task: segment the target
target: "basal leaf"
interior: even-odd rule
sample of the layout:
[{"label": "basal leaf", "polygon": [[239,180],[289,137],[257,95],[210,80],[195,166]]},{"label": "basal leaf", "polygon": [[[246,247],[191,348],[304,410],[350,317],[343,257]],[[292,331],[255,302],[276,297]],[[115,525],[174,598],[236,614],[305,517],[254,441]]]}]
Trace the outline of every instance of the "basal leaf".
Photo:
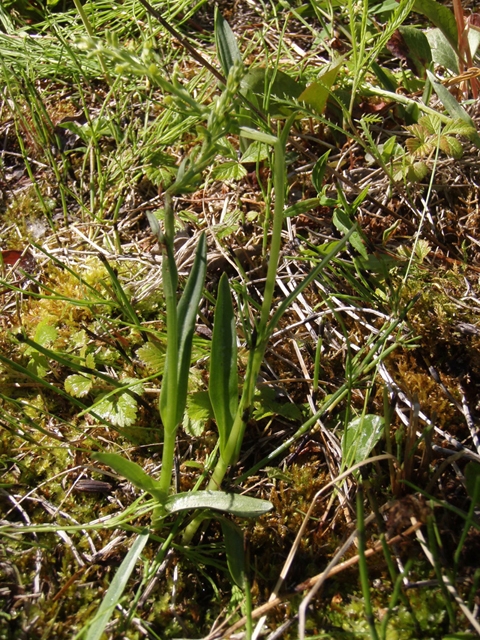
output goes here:
[{"label": "basal leaf", "polygon": [[436,28],[427,31],[425,34],[429,42],[431,49],[433,61],[437,64],[444,67],[457,76],[459,73],[458,57],[454,49],[446,37],[440,29]]},{"label": "basal leaf", "polygon": [[416,0],[414,6],[414,10],[425,15],[434,25],[440,29],[454,49],[457,50],[458,44],[458,32],[455,17],[452,11],[447,7],[434,0]]},{"label": "basal leaf", "polygon": [[244,589],[246,580],[245,571],[245,563],[244,536],[242,530],[234,523],[224,518],[220,518],[220,522],[225,543],[225,547],[228,567],[233,580],[241,589]]},{"label": "basal leaf", "polygon": [[220,62],[224,76],[228,77],[230,70],[236,61],[242,61],[242,57],[237,44],[235,36],[228,23],[224,18],[216,5],[215,7],[214,26],[214,30],[216,49]]},{"label": "basal leaf", "polygon": [[[177,425],[182,422],[186,401],[188,386],[188,379],[191,363],[192,343],[199,303],[202,295],[206,272],[206,239],[204,233],[201,234],[194,262],[182,296],[178,305],[177,321],[178,341],[178,369],[177,376],[178,382],[175,412],[175,421]],[[167,397],[166,393],[165,376],[160,398],[160,410],[163,421],[168,423],[162,415],[172,409],[167,404],[173,400]]]},{"label": "basal leaf", "polygon": [[268,501],[262,500],[246,496],[218,491],[212,491],[207,490],[201,491],[176,494],[168,498],[165,505],[165,509],[169,512],[173,513],[184,510],[205,509],[211,509],[229,513],[239,517],[258,517],[268,512],[274,506]]},{"label": "basal leaf", "polygon": [[158,488],[159,482],[155,480],[145,473],[141,466],[133,462],[118,454],[110,453],[94,452],[91,456],[93,459],[113,469],[115,472],[124,477],[136,487],[141,490],[150,494],[157,499],[161,501],[163,497]]},{"label": "basal leaf", "polygon": [[367,414],[353,420],[348,424],[342,440],[342,449],[343,457],[348,465],[366,460],[375,446],[381,438],[384,428],[384,419],[379,416],[371,414]]},{"label": "basal leaf", "polygon": [[65,379],[64,386],[66,391],[70,394],[75,397],[82,397],[88,394],[91,389],[93,385],[92,379],[82,375],[74,374],[69,376]]},{"label": "basal leaf", "polygon": [[268,146],[263,142],[255,141],[249,145],[247,150],[243,154],[241,160],[242,163],[255,163],[260,162],[267,159],[269,155],[269,151]]},{"label": "basal leaf", "polygon": [[219,433],[220,450],[222,453],[228,440],[238,406],[237,341],[234,312],[227,275],[224,273],[220,279],[216,304],[213,331],[210,364],[209,394]]},{"label": "basal leaf", "polygon": [[288,101],[297,101],[304,90],[305,86],[280,70],[276,70],[260,67],[250,69],[242,80],[240,85],[242,94],[246,97],[259,109],[263,111],[265,104],[268,104],[268,113],[274,117],[281,117],[287,115],[289,110],[287,106],[281,104],[281,100]]}]

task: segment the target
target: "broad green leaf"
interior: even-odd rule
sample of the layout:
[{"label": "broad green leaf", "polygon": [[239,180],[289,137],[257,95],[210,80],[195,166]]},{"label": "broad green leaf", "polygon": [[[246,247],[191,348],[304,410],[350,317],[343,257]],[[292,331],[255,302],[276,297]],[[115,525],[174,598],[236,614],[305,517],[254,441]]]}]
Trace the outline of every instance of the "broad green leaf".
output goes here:
[{"label": "broad green leaf", "polygon": [[219,282],[217,299],[215,309],[210,365],[209,394],[219,433],[220,452],[223,452],[229,437],[237,410],[238,404],[237,341],[234,312],[228,279],[225,272]]},{"label": "broad green leaf", "polygon": [[302,92],[298,98],[299,101],[304,102],[315,109],[319,114],[323,113],[333,85],[334,84],[343,61],[343,57],[325,68],[314,83],[311,84]]},{"label": "broad green leaf", "polygon": [[422,30],[409,26],[400,26],[398,30],[402,37],[407,50],[407,59],[414,64],[418,77],[424,77],[427,66],[432,62],[432,54],[429,42]]},{"label": "broad green leaf", "polygon": [[38,352],[32,350],[30,359],[27,365],[27,369],[40,378],[44,378],[50,370],[50,365],[48,360],[45,355]]},{"label": "broad green leaf", "polygon": [[[334,212],[333,217],[333,223],[338,230],[344,233],[346,233],[352,229],[355,225],[346,213],[337,208]],[[366,259],[368,254],[360,234],[358,231],[354,231],[351,235],[349,240],[351,244],[359,253],[362,257]]]},{"label": "broad green leaf", "polygon": [[466,466],[464,472],[466,484],[467,491],[469,495],[472,499],[476,497],[476,503],[480,505],[480,464],[471,460]]},{"label": "broad green leaf", "polygon": [[457,76],[459,73],[458,57],[454,49],[444,34],[440,29],[436,28],[428,31],[425,34],[429,42],[431,49],[433,61],[437,64],[444,67]]},{"label": "broad green leaf", "polygon": [[58,332],[55,327],[49,325],[47,321],[43,321],[38,324],[35,332],[34,341],[38,343],[42,346],[48,346],[54,343],[57,337]]},{"label": "broad green leaf", "polygon": [[248,173],[244,166],[240,163],[236,161],[229,161],[221,164],[215,167],[212,172],[212,178],[223,181],[232,180],[238,180],[244,177]]},{"label": "broad green leaf", "polygon": [[256,420],[260,420],[273,415],[279,415],[290,420],[296,420],[298,421],[302,419],[302,414],[299,406],[291,402],[284,402],[282,403],[277,400],[277,394],[276,390],[270,387],[263,387],[256,391],[254,399],[254,410],[253,415]]},{"label": "broad green leaf", "polygon": [[312,172],[312,183],[318,194],[322,193],[323,181],[327,166],[327,162],[330,154],[330,150],[329,150],[321,156],[317,161],[314,166]]},{"label": "broad green leaf", "polygon": [[297,82],[291,77],[285,73],[279,70],[260,68],[254,68],[249,70],[240,83],[241,93],[246,97],[259,109],[263,111],[265,102],[268,102],[268,114],[274,117],[284,117],[288,112],[290,107],[282,105],[281,101],[291,101],[298,100],[305,88],[303,84]]},{"label": "broad green leaf", "polygon": [[188,379],[191,362],[192,344],[199,304],[202,296],[206,273],[206,263],[207,247],[205,233],[201,234],[193,265],[183,293],[179,303],[177,316],[179,345],[178,346],[178,361],[179,365],[178,378],[177,423],[181,422],[185,408],[188,385]]},{"label": "broad green leaf", "polygon": [[381,438],[384,428],[384,419],[379,416],[371,414],[367,414],[353,420],[348,424],[342,440],[342,448],[343,458],[348,465],[366,460],[375,446]]},{"label": "broad green leaf", "polygon": [[233,580],[241,590],[245,588],[246,579],[245,572],[245,563],[244,536],[242,530],[234,523],[224,518],[220,518],[220,522],[222,529],[224,540],[228,567]]},{"label": "broad green leaf", "polygon": [[458,32],[455,17],[452,11],[447,7],[434,0],[416,0],[413,9],[417,12],[424,14],[434,25],[440,29],[454,49],[457,50],[458,46]]},{"label": "broad green leaf", "polygon": [[82,397],[88,394],[91,389],[93,385],[92,379],[82,375],[74,374],[69,376],[65,379],[64,386],[66,391],[73,396],[78,397]]},{"label": "broad green leaf", "polygon": [[256,140],[248,146],[247,150],[242,154],[241,163],[257,163],[267,159],[269,156],[269,149],[267,145],[263,142]]},{"label": "broad green leaf", "polygon": [[183,421],[183,428],[190,436],[198,437],[202,434],[208,421],[214,418],[213,411],[209,395],[207,391],[198,391],[193,393],[189,393],[187,399],[186,410]]},{"label": "broad green leaf", "polygon": [[449,136],[444,136],[442,135],[439,140],[439,145],[443,152],[452,157],[456,159],[460,159],[463,154],[463,147],[459,140],[453,137]]},{"label": "broad green leaf", "polygon": [[238,517],[258,517],[266,513],[273,508],[273,505],[268,501],[241,495],[228,493],[221,491],[212,491],[206,490],[196,492],[180,493],[169,497],[166,502],[165,509],[169,512],[173,513],[184,510],[205,509],[211,509],[225,512]]},{"label": "broad green leaf", "polygon": [[89,627],[85,636],[85,640],[100,640],[105,628],[121,598],[131,574],[149,538],[149,533],[141,533],[136,539],[117,571],[104,597],[95,617]]},{"label": "broad green leaf", "polygon": [[137,402],[133,396],[125,392],[116,395],[104,394],[100,394],[94,406],[95,413],[113,425],[121,427],[129,426],[135,422],[137,414]]},{"label": "broad green leaf", "polygon": [[460,119],[465,122],[473,128],[474,133],[469,136],[473,143],[480,149],[480,137],[477,131],[474,123],[472,119],[461,105],[460,105],[455,98],[444,85],[439,82],[431,72],[427,69],[427,76],[433,87],[433,88],[441,102],[452,117]]},{"label": "broad green leaf", "polygon": [[146,365],[153,370],[159,372],[163,369],[165,362],[165,352],[161,350],[159,346],[150,341],[143,344],[137,351],[137,357]]},{"label": "broad green leaf", "polygon": [[118,454],[95,452],[91,456],[93,459],[112,468],[115,472],[124,477],[136,487],[141,490],[148,493],[161,502],[163,501],[163,496],[158,488],[159,482],[155,480],[145,473],[141,466],[133,462]]},{"label": "broad green leaf", "polygon": [[217,6],[215,6],[214,27],[215,42],[217,54],[221,65],[224,76],[227,78],[230,70],[236,61],[242,61],[242,57],[237,45],[235,36],[228,23],[223,17]]}]

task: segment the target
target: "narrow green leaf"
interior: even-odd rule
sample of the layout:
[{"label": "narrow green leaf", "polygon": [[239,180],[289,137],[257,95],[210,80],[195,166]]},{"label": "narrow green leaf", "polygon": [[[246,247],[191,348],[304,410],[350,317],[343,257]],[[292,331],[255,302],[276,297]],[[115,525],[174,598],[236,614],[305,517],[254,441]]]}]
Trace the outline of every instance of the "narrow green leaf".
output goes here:
[{"label": "narrow green leaf", "polygon": [[100,640],[105,628],[121,598],[131,574],[149,538],[149,533],[143,533],[138,536],[118,569],[109,587],[94,619],[85,636],[85,640]]},{"label": "narrow green leaf", "polygon": [[472,119],[461,105],[460,105],[455,98],[443,84],[441,84],[431,72],[427,69],[427,76],[433,87],[433,88],[441,102],[452,117],[460,119],[470,125],[474,129],[474,133],[469,136],[470,138],[477,148],[480,148],[480,136],[477,131],[474,123]]},{"label": "narrow green leaf", "polygon": [[90,456],[95,460],[112,468],[115,472],[124,477],[139,489],[148,493],[161,502],[163,501],[163,497],[158,488],[159,483],[144,472],[141,466],[117,454],[96,452]]},{"label": "narrow green leaf", "polygon": [[210,363],[209,394],[219,433],[220,451],[223,452],[229,437],[237,410],[238,404],[237,342],[234,311],[228,280],[228,276],[224,273],[220,279],[215,312]]},{"label": "narrow green leaf", "polygon": [[353,420],[348,424],[342,440],[342,447],[343,457],[348,465],[364,461],[369,455],[382,436],[384,428],[384,421],[383,417],[371,414],[367,414]]},{"label": "narrow green leaf", "polygon": [[217,6],[215,6],[214,30],[216,49],[220,62],[224,76],[228,77],[230,70],[236,61],[242,61],[242,57],[237,45],[235,36],[227,21],[224,19]]},{"label": "narrow green leaf", "polygon": [[182,420],[185,408],[188,386],[188,379],[191,361],[192,344],[199,304],[203,291],[206,273],[206,260],[207,248],[205,234],[201,234],[193,266],[178,306],[177,320],[178,324],[178,364],[179,362],[176,415],[178,425]]},{"label": "narrow green leaf", "polygon": [[245,588],[246,579],[245,570],[244,536],[242,530],[232,522],[224,518],[220,518],[220,522],[224,538],[227,561],[228,566],[232,579],[241,589]]},{"label": "narrow green leaf", "polygon": [[465,467],[465,478],[467,491],[469,495],[472,499],[476,497],[476,503],[480,505],[480,464],[471,460]]},{"label": "narrow green leaf", "polygon": [[165,507],[166,511],[173,513],[184,510],[205,509],[211,509],[219,511],[226,512],[239,517],[258,517],[266,513],[273,508],[273,505],[268,501],[245,496],[218,491],[212,491],[206,490],[204,491],[181,493],[169,497],[166,502]]},{"label": "narrow green leaf", "polygon": [[248,127],[240,127],[240,135],[245,138],[268,144],[273,146],[277,141],[276,137],[261,131]]},{"label": "narrow green leaf", "polygon": [[284,213],[284,217],[292,217],[306,213],[313,210],[321,205],[319,198],[307,198],[309,199],[299,201],[285,209]]}]

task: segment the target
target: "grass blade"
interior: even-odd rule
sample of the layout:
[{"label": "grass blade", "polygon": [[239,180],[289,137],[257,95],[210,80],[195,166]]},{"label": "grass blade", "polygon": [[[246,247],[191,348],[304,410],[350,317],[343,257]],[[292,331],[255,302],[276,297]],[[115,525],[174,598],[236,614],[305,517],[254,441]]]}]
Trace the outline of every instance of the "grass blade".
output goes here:
[{"label": "grass blade", "polygon": [[87,640],[100,640],[103,632],[123,594],[124,589],[139,557],[149,538],[149,533],[143,533],[138,536],[119,568],[113,579],[107,592],[100,606],[96,616],[87,633],[84,637]]}]

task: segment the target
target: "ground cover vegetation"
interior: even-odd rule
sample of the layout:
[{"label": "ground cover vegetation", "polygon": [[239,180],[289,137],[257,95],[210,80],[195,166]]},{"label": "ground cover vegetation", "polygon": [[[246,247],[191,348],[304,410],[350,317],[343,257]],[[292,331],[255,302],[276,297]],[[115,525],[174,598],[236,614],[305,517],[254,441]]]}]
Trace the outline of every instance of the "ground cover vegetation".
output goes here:
[{"label": "ground cover vegetation", "polygon": [[427,0],[368,2],[240,0],[236,3],[60,2],[7,1],[0,4],[1,260],[0,397],[0,638],[34,638],[445,638],[478,638],[480,455],[478,429],[480,369],[479,330],[478,68],[479,20],[470,7]]}]

